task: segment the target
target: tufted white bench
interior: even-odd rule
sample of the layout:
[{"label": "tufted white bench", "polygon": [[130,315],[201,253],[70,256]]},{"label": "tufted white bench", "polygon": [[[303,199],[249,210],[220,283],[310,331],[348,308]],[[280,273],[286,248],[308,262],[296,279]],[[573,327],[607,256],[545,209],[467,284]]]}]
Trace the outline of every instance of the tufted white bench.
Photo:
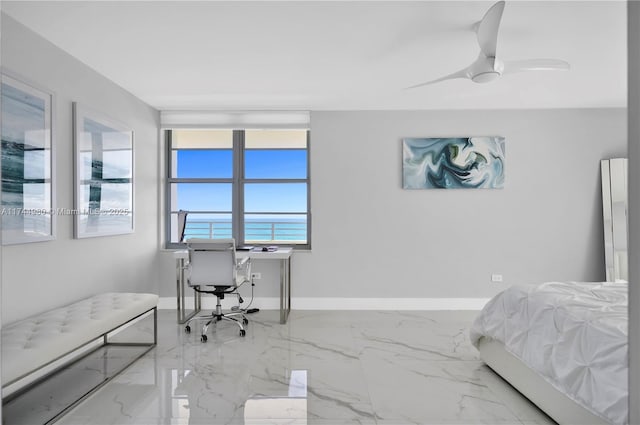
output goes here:
[{"label": "tufted white bench", "polygon": [[[3,326],[1,332],[2,385],[3,389],[101,338],[103,345],[140,345],[150,347],[143,354],[155,346],[157,339],[157,310],[158,296],[154,294],[128,293],[104,293]],[[107,337],[113,331],[152,311],[154,315],[153,343],[117,343],[109,342]]]}]

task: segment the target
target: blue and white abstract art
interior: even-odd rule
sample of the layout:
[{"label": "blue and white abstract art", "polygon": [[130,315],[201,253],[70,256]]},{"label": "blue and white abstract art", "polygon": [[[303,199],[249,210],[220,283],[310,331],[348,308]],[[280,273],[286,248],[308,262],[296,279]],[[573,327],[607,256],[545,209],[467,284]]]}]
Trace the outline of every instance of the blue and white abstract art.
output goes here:
[{"label": "blue and white abstract art", "polygon": [[468,188],[480,188],[499,189],[504,187],[505,142],[504,137],[471,137],[467,138],[403,138],[403,189],[422,189],[441,188],[445,189]]}]

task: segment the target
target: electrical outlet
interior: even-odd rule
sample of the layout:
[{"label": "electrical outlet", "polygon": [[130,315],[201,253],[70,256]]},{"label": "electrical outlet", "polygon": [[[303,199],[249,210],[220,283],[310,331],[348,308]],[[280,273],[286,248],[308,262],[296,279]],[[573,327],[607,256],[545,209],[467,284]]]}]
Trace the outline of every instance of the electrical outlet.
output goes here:
[{"label": "electrical outlet", "polygon": [[260,280],[261,278],[261,273],[253,273],[251,274],[252,280]]},{"label": "electrical outlet", "polygon": [[492,274],[491,277],[491,281],[494,282],[503,282],[503,276],[500,274]]}]

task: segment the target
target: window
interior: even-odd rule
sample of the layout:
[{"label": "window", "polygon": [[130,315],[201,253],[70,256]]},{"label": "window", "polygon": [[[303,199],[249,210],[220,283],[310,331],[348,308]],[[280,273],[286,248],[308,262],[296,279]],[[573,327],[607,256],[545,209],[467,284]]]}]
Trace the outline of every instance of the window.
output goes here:
[{"label": "window", "polygon": [[168,130],[167,137],[169,147],[167,192],[168,206],[168,247],[179,246],[178,214],[181,210],[188,212],[184,237],[221,238],[235,237],[238,245],[288,245],[300,247],[310,247],[310,212],[308,138],[308,130]]}]

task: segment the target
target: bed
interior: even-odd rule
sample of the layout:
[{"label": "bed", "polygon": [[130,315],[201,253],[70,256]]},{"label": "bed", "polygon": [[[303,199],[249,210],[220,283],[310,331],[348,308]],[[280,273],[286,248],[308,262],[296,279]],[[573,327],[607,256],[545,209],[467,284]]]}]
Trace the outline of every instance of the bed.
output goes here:
[{"label": "bed", "polygon": [[559,282],[548,282],[542,284],[513,286],[492,298],[473,323],[470,334],[471,341],[486,364],[560,424],[628,424],[628,380],[627,283]]}]

